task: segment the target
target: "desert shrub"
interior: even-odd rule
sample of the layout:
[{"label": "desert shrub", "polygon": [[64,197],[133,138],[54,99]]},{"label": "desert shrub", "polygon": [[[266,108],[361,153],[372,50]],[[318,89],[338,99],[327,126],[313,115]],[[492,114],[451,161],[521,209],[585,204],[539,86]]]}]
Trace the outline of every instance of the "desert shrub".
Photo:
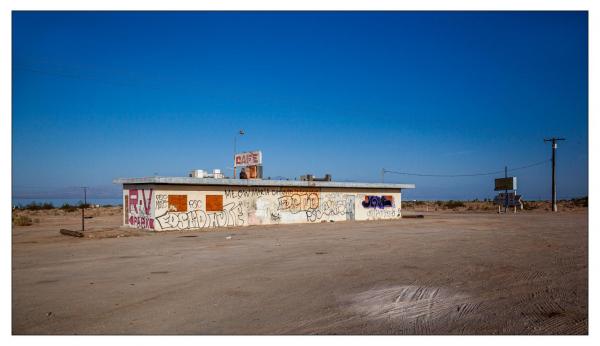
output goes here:
[{"label": "desert shrub", "polygon": [[29,226],[33,224],[33,222],[31,218],[27,216],[22,215],[13,219],[13,224],[17,226]]},{"label": "desert shrub", "polygon": [[571,199],[571,203],[572,201],[574,205],[578,207],[588,207],[588,197],[586,196],[587,197],[575,198]]},{"label": "desert shrub", "polygon": [[78,210],[79,209],[75,206],[71,205],[67,203],[65,203],[59,208],[62,210],[66,212],[73,212]]},{"label": "desert shrub", "polygon": [[110,208],[114,206],[110,204],[106,204],[101,206],[103,208]]},{"label": "desert shrub", "polygon": [[35,222],[33,223],[40,223],[40,219],[39,218],[35,218],[33,221]]},{"label": "desert shrub", "polygon": [[461,207],[465,207],[465,205],[463,202],[459,201],[450,200],[445,203],[445,207],[450,208],[448,209],[453,209]]},{"label": "desert shrub", "polygon": [[402,202],[403,206],[406,204],[407,206],[411,208],[415,208],[417,205],[421,205],[422,203],[417,202],[413,201],[405,201],[407,202]]},{"label": "desert shrub", "polygon": [[54,205],[51,203],[45,202],[47,203],[40,204],[42,203],[39,204],[35,202],[32,202],[24,206],[21,206],[20,209],[31,210],[33,211],[38,210],[47,210],[54,209]]},{"label": "desert shrub", "polygon": [[538,208],[538,205],[535,203],[524,201],[523,202],[523,210],[533,210]]},{"label": "desert shrub", "polygon": [[444,202],[442,201],[437,201],[436,200],[435,205],[440,206],[440,207],[444,205]]}]

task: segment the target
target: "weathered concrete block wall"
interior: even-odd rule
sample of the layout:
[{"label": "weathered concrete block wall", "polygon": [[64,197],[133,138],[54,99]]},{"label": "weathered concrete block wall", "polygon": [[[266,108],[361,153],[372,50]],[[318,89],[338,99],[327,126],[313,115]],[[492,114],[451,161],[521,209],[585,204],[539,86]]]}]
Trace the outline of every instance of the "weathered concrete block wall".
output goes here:
[{"label": "weathered concrete block wall", "polygon": [[288,187],[243,187],[176,185],[148,185],[124,185],[123,196],[124,215],[123,224],[127,226],[158,231],[171,230],[183,230],[216,227],[241,226],[267,224],[300,223],[358,220],[391,219],[401,217],[401,192],[397,189],[367,189]]}]

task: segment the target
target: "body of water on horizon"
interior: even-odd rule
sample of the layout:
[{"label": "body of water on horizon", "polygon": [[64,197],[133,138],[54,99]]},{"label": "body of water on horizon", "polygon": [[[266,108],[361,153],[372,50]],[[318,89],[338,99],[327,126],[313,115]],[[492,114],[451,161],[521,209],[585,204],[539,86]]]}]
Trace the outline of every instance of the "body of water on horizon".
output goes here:
[{"label": "body of water on horizon", "polygon": [[[12,198],[12,206],[25,206],[29,204],[34,202],[37,204],[51,203],[55,207],[60,207],[65,204],[76,205],[83,202],[83,198]],[[97,205],[112,205],[114,206],[123,204],[123,198],[87,198],[87,203]]]}]

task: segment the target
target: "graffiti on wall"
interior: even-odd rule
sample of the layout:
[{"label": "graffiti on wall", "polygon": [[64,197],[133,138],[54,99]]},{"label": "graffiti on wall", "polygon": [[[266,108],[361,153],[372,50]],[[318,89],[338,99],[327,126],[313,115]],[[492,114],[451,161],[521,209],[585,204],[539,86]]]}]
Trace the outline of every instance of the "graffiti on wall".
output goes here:
[{"label": "graffiti on wall", "polygon": [[281,192],[280,189],[262,187],[257,187],[253,188],[249,188],[233,190],[234,189],[224,189],[224,197],[228,199],[237,199],[254,197],[269,196],[269,195],[276,196],[282,193]]},{"label": "graffiti on wall", "polygon": [[154,221],[151,215],[153,189],[146,190],[140,189],[130,189],[125,199],[128,203],[126,208],[126,223],[137,228],[148,229],[154,229]]},{"label": "graffiti on wall", "polygon": [[168,208],[168,195],[156,195],[155,198],[155,205],[156,209],[161,209]]},{"label": "graffiti on wall", "polygon": [[397,216],[400,215],[395,209],[391,209],[387,208],[389,209],[371,209],[367,211],[367,217],[376,219],[381,218],[392,218]]},{"label": "graffiti on wall", "polygon": [[306,210],[307,221],[311,222],[322,221],[322,219],[330,220],[337,216],[343,216],[345,219],[346,215],[348,206],[348,196],[340,194],[335,193],[331,193],[321,197],[319,207],[311,210]]},{"label": "graffiti on wall", "polygon": [[213,213],[209,213],[202,210],[194,210],[184,213],[170,212],[168,211],[163,215],[156,217],[157,222],[162,230],[184,230],[201,228],[218,227],[241,226],[245,225],[245,217],[243,209],[239,203],[237,204],[232,202],[223,206],[222,211]]},{"label": "graffiti on wall", "polygon": [[310,211],[319,208],[320,197],[320,193],[319,189],[310,188],[306,189],[282,188],[281,191],[281,197],[278,198],[278,209],[285,212],[296,213]]},{"label": "graffiti on wall", "polygon": [[130,215],[129,218],[128,223],[133,226],[137,228],[146,229],[154,229],[154,222],[153,218],[146,216],[136,216]]},{"label": "graffiti on wall", "polygon": [[238,226],[256,224],[339,221],[355,219],[355,207],[361,204],[365,209],[359,213],[361,218],[391,218],[400,214],[396,212],[394,196],[388,195],[358,195],[353,193],[329,192],[322,192],[320,188],[304,187],[293,188],[273,187],[241,187],[226,189],[221,193],[216,191],[212,194],[200,191],[194,192],[179,192],[179,194],[156,194],[151,190],[129,190],[124,197],[127,208],[125,208],[126,223],[134,227],[165,230],[183,230],[216,227]]},{"label": "graffiti on wall", "polygon": [[319,206],[319,198],[318,194],[314,193],[298,193],[295,194],[284,196],[278,198],[279,211],[285,211],[293,213],[298,213],[304,211],[316,210]]},{"label": "graffiti on wall", "polygon": [[153,189],[146,190],[130,189],[129,192],[129,211],[136,213],[143,213],[149,216],[151,208],[151,204]]},{"label": "graffiti on wall", "polygon": [[393,196],[373,196],[365,195],[363,202],[362,200],[362,205],[364,208],[368,208],[383,209],[387,207],[393,207],[394,205],[394,201]]},{"label": "graffiti on wall", "polygon": [[189,200],[188,204],[190,210],[203,209],[203,202],[200,200]]}]

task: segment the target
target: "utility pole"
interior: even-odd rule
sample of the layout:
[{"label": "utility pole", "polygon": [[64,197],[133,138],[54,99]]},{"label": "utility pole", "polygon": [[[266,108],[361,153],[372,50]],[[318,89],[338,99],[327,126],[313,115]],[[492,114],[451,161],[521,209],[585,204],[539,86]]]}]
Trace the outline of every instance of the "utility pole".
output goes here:
[{"label": "utility pole", "polygon": [[[508,190],[505,190],[505,200],[504,211],[505,215],[507,213],[508,203]],[[505,166],[505,178],[508,178],[507,171],[507,166]]]},{"label": "utility pole", "polygon": [[240,131],[234,136],[234,160],[233,175],[233,179],[236,179],[236,169],[235,156],[237,152],[237,136],[239,132],[239,135],[243,135],[246,133],[242,130],[238,130]]},{"label": "utility pole", "polygon": [[85,223],[84,225],[85,214],[84,212],[86,204],[87,204],[87,197],[86,199],[87,191],[87,187],[82,187],[84,191],[84,202],[82,206],[82,232],[85,231]]},{"label": "utility pole", "polygon": [[553,137],[548,139],[544,139],[544,142],[552,142],[552,210],[553,212],[557,212],[557,199],[556,188],[555,169],[556,157],[557,141],[563,141],[567,139],[563,138],[561,138]]}]

